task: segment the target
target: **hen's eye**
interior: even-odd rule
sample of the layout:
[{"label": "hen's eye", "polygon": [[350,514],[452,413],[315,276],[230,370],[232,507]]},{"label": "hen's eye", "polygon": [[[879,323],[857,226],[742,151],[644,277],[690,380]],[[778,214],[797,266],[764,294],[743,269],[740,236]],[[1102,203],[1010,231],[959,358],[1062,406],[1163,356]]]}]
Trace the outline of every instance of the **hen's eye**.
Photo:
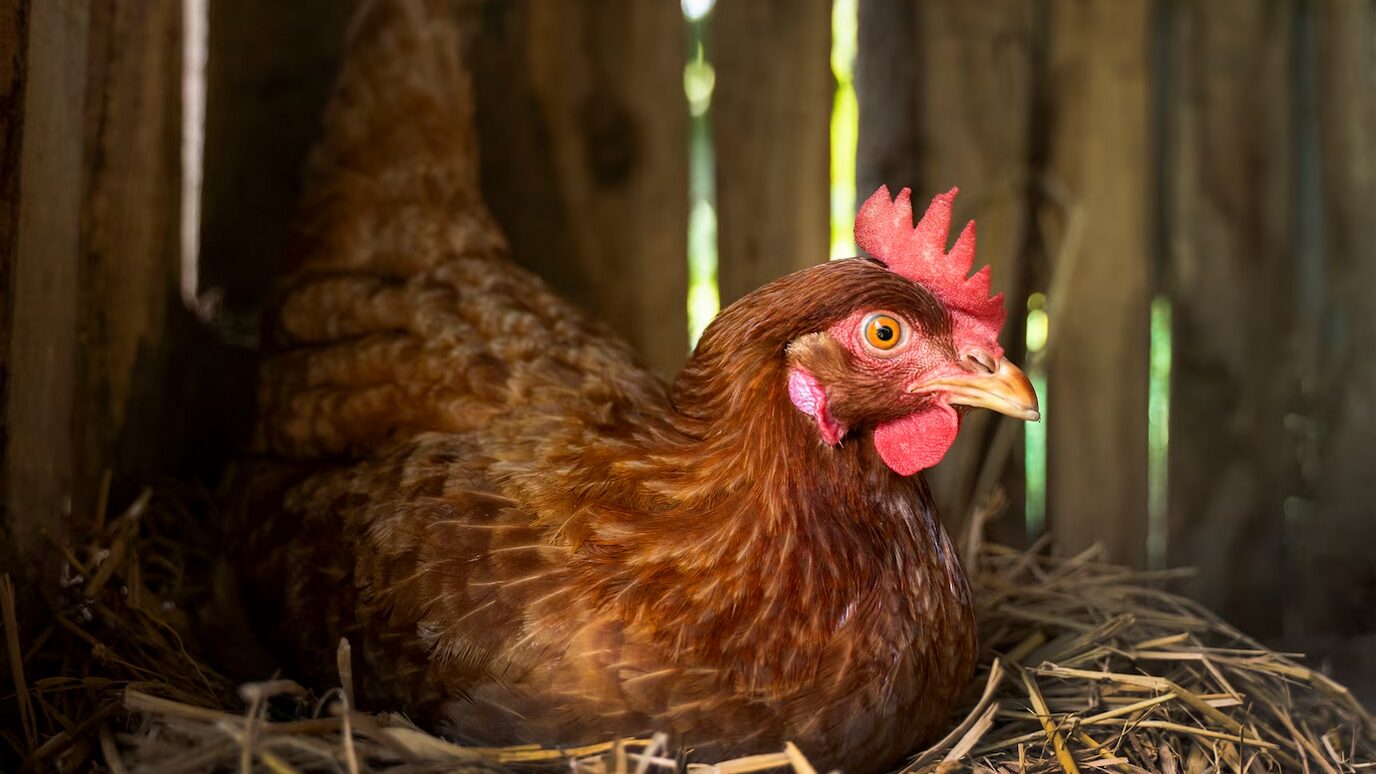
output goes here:
[{"label": "hen's eye", "polygon": [[866,343],[877,350],[886,351],[893,349],[902,340],[902,324],[895,318],[886,314],[875,314],[867,318],[863,325],[863,333]]}]

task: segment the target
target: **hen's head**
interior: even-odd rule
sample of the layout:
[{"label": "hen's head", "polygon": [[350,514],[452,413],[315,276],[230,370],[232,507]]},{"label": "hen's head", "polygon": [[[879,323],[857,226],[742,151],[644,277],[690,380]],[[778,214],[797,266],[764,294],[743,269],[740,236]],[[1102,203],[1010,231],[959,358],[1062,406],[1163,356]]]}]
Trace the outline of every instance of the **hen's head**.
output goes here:
[{"label": "hen's head", "polygon": [[[883,187],[862,206],[856,222],[856,243],[879,260],[861,259],[834,261],[791,274],[754,292],[724,311],[705,334],[697,355],[721,354],[721,359],[755,371],[739,374],[745,382],[780,379],[793,406],[810,420],[822,442],[833,447],[869,435],[886,466],[904,477],[936,464],[954,442],[963,410],[978,406],[1030,421],[1039,418],[1036,394],[1020,370],[1006,360],[997,339],[1005,318],[1001,295],[991,297],[988,266],[968,277],[974,255],[974,224],[967,225],[949,253],[946,248],[955,189],[938,196],[914,228],[908,188],[893,201]],[[757,353],[759,359],[738,357],[743,349]]]}]

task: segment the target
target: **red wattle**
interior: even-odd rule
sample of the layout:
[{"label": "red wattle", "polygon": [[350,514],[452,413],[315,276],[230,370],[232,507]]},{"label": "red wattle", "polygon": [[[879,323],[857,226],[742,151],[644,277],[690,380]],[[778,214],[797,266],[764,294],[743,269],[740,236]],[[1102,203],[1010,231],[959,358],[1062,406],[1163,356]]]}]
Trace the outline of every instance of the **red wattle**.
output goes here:
[{"label": "red wattle", "polygon": [[873,433],[875,447],[884,462],[897,474],[908,477],[937,464],[950,448],[958,432],[960,420],[956,411],[945,403],[940,403],[928,409],[878,425]]}]

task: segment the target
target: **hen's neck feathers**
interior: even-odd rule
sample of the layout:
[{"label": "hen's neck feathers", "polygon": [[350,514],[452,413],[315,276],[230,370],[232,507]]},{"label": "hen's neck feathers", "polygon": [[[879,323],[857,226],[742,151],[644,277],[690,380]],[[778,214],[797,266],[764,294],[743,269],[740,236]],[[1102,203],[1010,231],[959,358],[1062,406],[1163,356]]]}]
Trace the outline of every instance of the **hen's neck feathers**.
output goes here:
[{"label": "hen's neck feathers", "polygon": [[775,304],[748,305],[724,321],[721,336],[706,338],[675,384],[670,421],[636,429],[633,441],[618,440],[605,469],[584,471],[616,488],[586,482],[581,491],[598,493],[576,506],[588,519],[579,527],[580,569],[594,598],[681,655],[734,670],[745,683],[783,688],[816,678],[821,670],[856,668],[856,653],[883,653],[892,659],[909,648],[912,638],[948,636],[947,628],[968,626],[969,597],[964,574],[922,479],[898,477],[879,461],[868,441],[857,434],[833,449],[822,444],[810,420],[789,403],[783,349],[790,339],[818,326],[805,306],[790,306],[799,319],[786,319]]}]

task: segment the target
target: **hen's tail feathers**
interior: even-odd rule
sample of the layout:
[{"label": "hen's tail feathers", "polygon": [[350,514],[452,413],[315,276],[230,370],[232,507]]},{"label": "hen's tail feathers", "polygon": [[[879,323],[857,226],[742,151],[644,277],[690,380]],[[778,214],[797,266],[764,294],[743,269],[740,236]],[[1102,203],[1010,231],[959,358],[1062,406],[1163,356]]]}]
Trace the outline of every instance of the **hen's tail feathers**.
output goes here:
[{"label": "hen's tail feathers", "polygon": [[461,57],[463,26],[454,0],[364,0],[352,20],[344,60],[325,118],[325,133],[309,161],[300,225],[304,271],[363,272],[402,277],[422,271],[449,257],[505,253],[506,243],[481,197],[472,87]]}]

